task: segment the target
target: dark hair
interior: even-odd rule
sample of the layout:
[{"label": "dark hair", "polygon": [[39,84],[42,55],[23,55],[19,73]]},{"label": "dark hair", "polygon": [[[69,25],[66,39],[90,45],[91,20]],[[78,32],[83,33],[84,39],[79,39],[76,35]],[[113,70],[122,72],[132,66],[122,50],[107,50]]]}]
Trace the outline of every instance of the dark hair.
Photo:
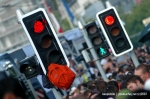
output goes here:
[{"label": "dark hair", "polygon": [[108,94],[106,93],[110,94],[108,93],[114,93],[112,94],[107,96],[107,97],[111,97],[115,98],[116,95],[119,91],[117,87],[110,85],[108,86],[107,87],[104,92],[104,93]]},{"label": "dark hair", "polygon": [[132,75],[128,77],[126,81],[126,85],[127,84],[131,82],[136,83],[137,79],[141,84],[144,84],[143,80],[138,76],[134,75]]},{"label": "dark hair", "polygon": [[10,92],[14,94],[14,95],[23,99],[27,99],[27,97],[24,90],[17,79],[11,77],[7,77],[7,78],[1,80],[0,83],[0,99],[3,99],[3,97],[6,93]]},{"label": "dark hair", "polygon": [[108,62],[112,62],[112,58],[111,60],[109,57]]},{"label": "dark hair", "polygon": [[83,93],[84,96],[88,96],[89,93],[92,93],[92,90],[88,90]]},{"label": "dark hair", "polygon": [[107,83],[103,81],[101,81],[101,83],[100,81],[98,85],[98,83],[96,84],[97,90],[101,93],[102,91],[103,93],[106,87],[107,87]]},{"label": "dark hair", "polygon": [[113,72],[112,74],[112,78],[115,79],[117,75],[117,72]]},{"label": "dark hair", "polygon": [[92,87],[94,83],[95,85],[95,81],[93,79],[91,82],[90,80],[87,84],[88,89],[91,85]]},{"label": "dark hair", "polygon": [[148,73],[146,72],[150,73],[149,67],[148,66],[144,64],[140,64],[135,70],[140,70],[141,69],[143,73]]},{"label": "dark hair", "polygon": [[110,81],[109,80],[108,85],[116,86],[114,87],[118,88],[119,91],[119,87],[117,82],[115,81]]},{"label": "dark hair", "polygon": [[120,86],[120,90],[125,89],[126,89],[126,82],[122,82]]},{"label": "dark hair", "polygon": [[144,49],[140,49],[140,52],[145,52],[145,50]]}]

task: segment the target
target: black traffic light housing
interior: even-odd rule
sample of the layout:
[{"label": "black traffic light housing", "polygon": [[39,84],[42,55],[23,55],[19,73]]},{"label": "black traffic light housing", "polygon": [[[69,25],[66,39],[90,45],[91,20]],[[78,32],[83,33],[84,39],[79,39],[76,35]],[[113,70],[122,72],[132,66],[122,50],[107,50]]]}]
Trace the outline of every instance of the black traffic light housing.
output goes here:
[{"label": "black traffic light housing", "polygon": [[97,25],[95,21],[94,21],[90,23],[86,25],[85,24],[85,29],[87,32],[89,38],[96,52],[100,59],[104,58],[110,55],[108,48],[108,46],[106,44],[104,39],[102,35],[101,29],[97,27]]},{"label": "black traffic light housing", "polygon": [[115,8],[114,7],[110,7],[110,8],[104,10],[100,12],[98,12],[96,16],[101,28],[101,29],[103,32],[107,41],[115,56],[119,56],[124,54],[132,50],[133,48],[133,46],[126,32],[126,29],[125,31],[123,24],[122,26],[122,22]]},{"label": "black traffic light housing", "polygon": [[43,71],[46,76],[46,73],[49,65],[52,63],[65,65],[69,66],[69,62],[63,49],[51,23],[46,12],[43,8],[39,8],[22,16],[20,21],[25,31],[32,46],[37,57],[39,61]]},{"label": "black traffic light housing", "polygon": [[24,59],[21,61],[20,62],[20,72],[24,74],[27,79],[29,79],[38,75],[39,74],[38,70],[38,66],[35,56],[30,56],[32,57],[28,57]]}]

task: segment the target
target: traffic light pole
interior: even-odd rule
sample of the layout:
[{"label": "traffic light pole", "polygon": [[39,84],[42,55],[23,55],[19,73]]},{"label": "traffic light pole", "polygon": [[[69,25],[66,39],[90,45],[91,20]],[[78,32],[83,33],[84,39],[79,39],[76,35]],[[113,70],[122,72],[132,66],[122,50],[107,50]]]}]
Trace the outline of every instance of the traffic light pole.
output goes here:
[{"label": "traffic light pole", "polygon": [[139,64],[139,62],[134,52],[134,51],[133,49],[130,53],[130,56],[136,68]]},{"label": "traffic light pole", "polygon": [[99,60],[98,59],[98,57],[94,49],[91,47],[93,47],[92,44],[89,39],[86,32],[85,32],[82,24],[79,20],[78,25],[79,29],[81,29],[86,42],[89,48],[91,48],[93,49],[90,49],[90,51],[94,59],[94,60],[98,60],[94,62],[96,62],[96,64],[98,69],[101,74],[101,75],[105,82],[106,80],[107,82],[107,78],[105,73],[101,65]]}]

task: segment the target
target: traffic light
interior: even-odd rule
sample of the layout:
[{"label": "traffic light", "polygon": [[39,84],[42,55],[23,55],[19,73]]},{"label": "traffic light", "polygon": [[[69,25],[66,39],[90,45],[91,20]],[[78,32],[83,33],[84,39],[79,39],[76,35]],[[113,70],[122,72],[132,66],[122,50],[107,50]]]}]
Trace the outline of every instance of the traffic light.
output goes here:
[{"label": "traffic light", "polygon": [[20,61],[20,72],[24,74],[27,79],[29,79],[38,75],[39,74],[38,69],[38,63],[36,61],[35,56],[30,56],[32,57],[25,58],[24,60]]},{"label": "traffic light", "polygon": [[39,61],[41,66],[44,73],[45,74],[46,74],[48,67],[51,63],[60,64],[69,66],[69,62],[62,47],[54,29],[50,21],[46,12],[43,8],[39,8],[22,16],[20,20],[23,27],[33,48],[36,55]]},{"label": "traffic light", "polygon": [[89,37],[90,40],[96,52],[100,59],[104,58],[110,55],[108,48],[108,47],[105,43],[104,38],[102,37],[100,28],[98,28],[96,22],[94,22],[96,21],[92,22],[86,25],[85,28]]},{"label": "traffic light", "polygon": [[128,36],[124,27],[121,22],[120,18],[115,8],[113,7],[106,9],[100,12],[98,12],[96,16],[101,28],[101,29],[103,32],[107,40],[107,41],[115,56],[119,56],[128,52],[132,50],[133,48],[133,46]]}]

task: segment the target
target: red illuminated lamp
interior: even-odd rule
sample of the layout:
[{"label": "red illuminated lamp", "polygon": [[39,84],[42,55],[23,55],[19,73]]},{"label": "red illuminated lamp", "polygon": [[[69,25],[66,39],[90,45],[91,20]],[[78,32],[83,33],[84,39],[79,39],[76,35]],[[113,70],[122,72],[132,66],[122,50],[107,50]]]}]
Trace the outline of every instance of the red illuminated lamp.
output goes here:
[{"label": "red illuminated lamp", "polygon": [[106,16],[105,21],[106,24],[108,25],[112,25],[113,24],[115,20],[114,21],[114,17],[110,16]]},{"label": "red illuminated lamp", "polygon": [[44,30],[46,22],[43,20],[37,20],[36,22],[35,20],[34,27],[34,32],[38,34],[42,32]]}]

